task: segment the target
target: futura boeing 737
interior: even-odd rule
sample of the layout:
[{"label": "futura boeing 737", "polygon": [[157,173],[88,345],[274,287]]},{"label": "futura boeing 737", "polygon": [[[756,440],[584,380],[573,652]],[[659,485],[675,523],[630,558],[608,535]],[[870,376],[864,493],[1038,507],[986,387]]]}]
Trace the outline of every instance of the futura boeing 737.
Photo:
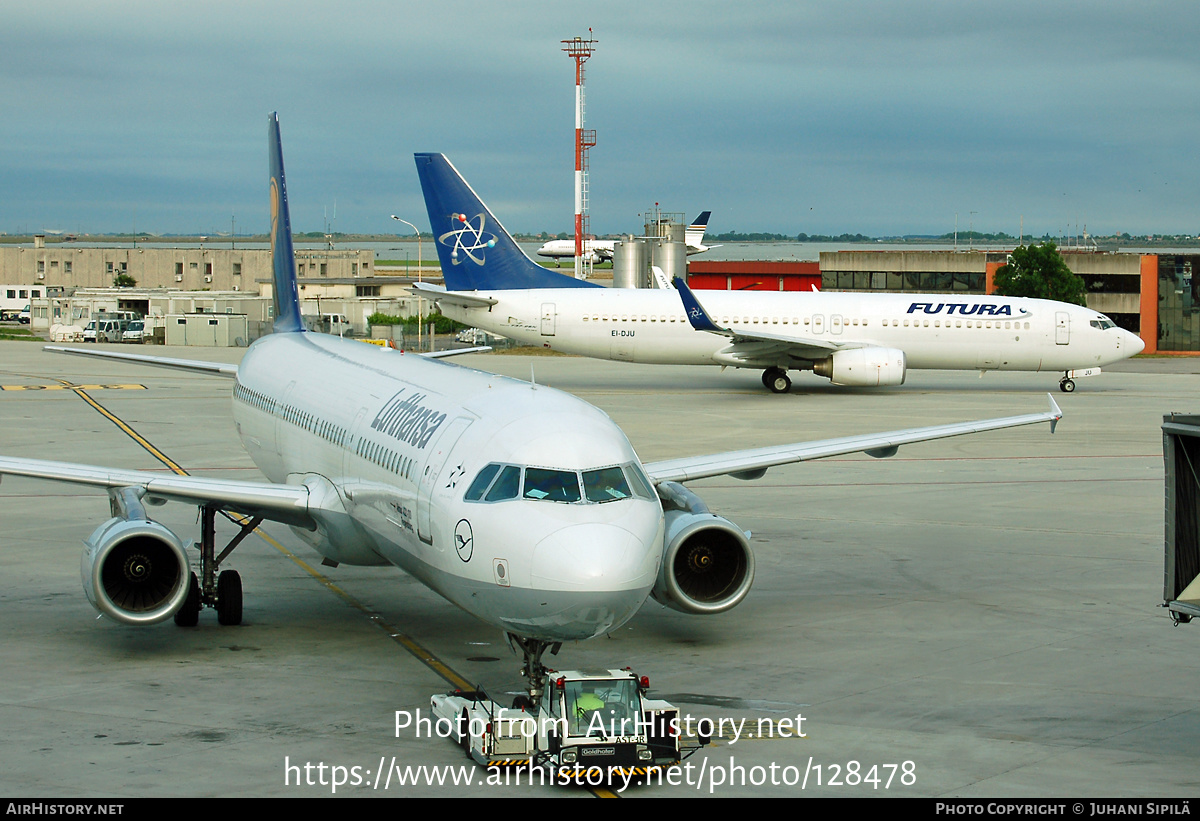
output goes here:
[{"label": "futura boeing 737", "polygon": [[[690,255],[702,253],[718,246],[705,246],[703,241],[711,211],[704,211],[687,227],[685,234],[686,254]],[[585,259],[594,262],[611,260],[615,252],[615,240],[606,240],[586,239],[583,246]],[[537,251],[537,255],[559,259],[575,256],[575,241],[566,239],[546,241]]]},{"label": "futura boeing 737", "polygon": [[1061,373],[1060,389],[1074,391],[1074,377],[1097,373],[1100,367],[1138,354],[1145,345],[1139,337],[1116,326],[1111,319],[1085,307],[1046,300],[961,294],[881,294],[814,292],[705,291],[702,300],[682,290],[606,288],[546,270],[527,257],[443,154],[416,154],[416,161],[447,287],[416,285],[453,319],[526,343],[596,358],[658,364],[718,365],[762,370],[764,386],[780,394],[791,389],[789,370],[810,370],[842,386],[902,385],[909,369],[1050,371]]},{"label": "futura boeing 737", "polygon": [[[233,379],[232,410],[236,431],[266,481],[238,481],[0,456],[0,473],[107,489],[112,516],[85,540],[82,566],[85,594],[100,613],[122,624],[147,625],[171,619],[194,626],[203,607],[213,607],[222,624],[237,624],[242,618],[242,583],[236,571],[219,569],[231,551],[264,519],[289,525],[331,565],[395,565],[482,621],[505,632],[522,649],[536,698],[542,653],[559,642],[599,636],[629,620],[649,597],[685,613],[721,613],[743,601],[754,577],[754,561],[746,534],[729,520],[712,514],[682,482],[723,474],[753,480],[773,466],[855,452],[888,457],[904,444],[1041,422],[1055,423],[1062,415],[1055,405],[1040,413],[642,464],[625,434],[604,412],[566,393],[430,358],[306,331],[301,320],[278,121],[269,117],[271,231],[275,304],[274,333],[254,342],[237,366],[132,354],[75,351],[84,354],[180,369]],[[198,505],[201,516],[198,574],[181,537],[148,516],[149,507],[169,501]],[[242,529],[219,553],[213,520],[218,512],[237,516]]]}]

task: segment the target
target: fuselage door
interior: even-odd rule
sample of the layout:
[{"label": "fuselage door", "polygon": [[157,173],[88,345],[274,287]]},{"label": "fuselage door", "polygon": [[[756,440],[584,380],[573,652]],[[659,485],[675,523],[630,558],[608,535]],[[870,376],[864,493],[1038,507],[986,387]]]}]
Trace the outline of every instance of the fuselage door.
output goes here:
[{"label": "fuselage door", "polygon": [[1056,345],[1065,345],[1069,344],[1070,338],[1070,316],[1068,312],[1062,311],[1056,313]]},{"label": "fuselage door", "polygon": [[541,310],[540,333],[544,336],[554,336],[556,315],[555,303],[542,303]]},{"label": "fuselage door", "polygon": [[841,315],[835,315],[830,315],[830,332],[833,334],[841,334],[842,330],[843,320]]},{"label": "fuselage door", "polygon": [[812,332],[815,334],[820,334],[824,332],[824,315],[814,315],[812,318]]},{"label": "fuselage door", "polygon": [[432,544],[431,511],[436,496],[443,496],[453,492],[461,477],[447,472],[446,477],[442,476],[446,462],[455,445],[472,420],[466,417],[457,417],[431,445],[420,479],[417,507],[418,537],[425,543]]}]

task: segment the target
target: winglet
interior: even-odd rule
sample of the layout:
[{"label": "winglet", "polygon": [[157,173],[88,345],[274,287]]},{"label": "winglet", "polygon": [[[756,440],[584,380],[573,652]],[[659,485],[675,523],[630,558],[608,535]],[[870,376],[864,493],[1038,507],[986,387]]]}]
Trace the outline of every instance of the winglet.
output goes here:
[{"label": "winglet", "polygon": [[1058,421],[1062,419],[1063,413],[1055,401],[1053,395],[1047,393],[1053,417],[1050,421],[1050,430],[1052,435],[1055,431],[1056,427]]},{"label": "winglet", "polygon": [[719,326],[714,322],[701,305],[685,282],[677,276],[673,281],[676,288],[680,294],[689,323],[697,330],[723,334],[727,333],[726,329]]},{"label": "winglet", "polygon": [[271,230],[270,236],[273,268],[273,298],[275,317],[273,328],[274,332],[291,333],[301,332],[305,330],[301,316],[297,285],[296,265],[293,247],[278,117],[276,112],[269,115],[268,137],[270,160],[270,208]]}]

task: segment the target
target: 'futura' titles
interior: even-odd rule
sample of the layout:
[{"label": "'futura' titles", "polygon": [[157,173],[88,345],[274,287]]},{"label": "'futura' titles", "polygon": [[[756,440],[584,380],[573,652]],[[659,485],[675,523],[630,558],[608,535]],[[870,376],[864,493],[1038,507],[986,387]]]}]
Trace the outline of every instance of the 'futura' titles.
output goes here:
[{"label": "'futura' titles", "polygon": [[[985,303],[976,304],[956,303],[912,303],[907,313],[911,314],[923,311],[926,314],[938,314],[942,313],[968,316],[1013,317],[1012,305],[1000,305]],[[1029,312],[1022,308],[1020,313],[1022,317],[1029,317]]]}]

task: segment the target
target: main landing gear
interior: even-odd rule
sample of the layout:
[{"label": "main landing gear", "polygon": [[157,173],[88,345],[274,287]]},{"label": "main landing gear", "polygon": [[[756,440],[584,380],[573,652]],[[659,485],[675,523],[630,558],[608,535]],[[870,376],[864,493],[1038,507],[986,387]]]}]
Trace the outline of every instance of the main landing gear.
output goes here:
[{"label": "main landing gear", "polygon": [[519,696],[514,702],[514,709],[523,706],[536,710],[544,691],[547,678],[547,668],[541,663],[541,657],[548,648],[552,655],[557,655],[561,647],[561,642],[551,642],[529,638],[525,638],[509,633],[507,635],[510,645],[519,648],[524,656],[524,663],[520,674],[527,679],[528,696]]},{"label": "main landing gear", "polygon": [[191,572],[189,590],[183,606],[173,617],[177,626],[190,627],[197,626],[200,610],[206,606],[216,609],[219,623],[223,625],[237,625],[241,623],[243,598],[241,576],[234,570],[219,571],[220,565],[229,555],[262,521],[262,517],[255,517],[245,521],[238,521],[221,511],[228,518],[240,526],[241,530],[229,543],[219,555],[215,555],[215,518],[218,508],[211,505],[200,506],[201,532],[201,541],[196,545],[200,552],[200,573]]},{"label": "main landing gear", "polygon": [[785,369],[777,367],[767,368],[763,373],[762,377],[763,385],[773,392],[779,394],[788,393],[791,387],[791,381]]}]

